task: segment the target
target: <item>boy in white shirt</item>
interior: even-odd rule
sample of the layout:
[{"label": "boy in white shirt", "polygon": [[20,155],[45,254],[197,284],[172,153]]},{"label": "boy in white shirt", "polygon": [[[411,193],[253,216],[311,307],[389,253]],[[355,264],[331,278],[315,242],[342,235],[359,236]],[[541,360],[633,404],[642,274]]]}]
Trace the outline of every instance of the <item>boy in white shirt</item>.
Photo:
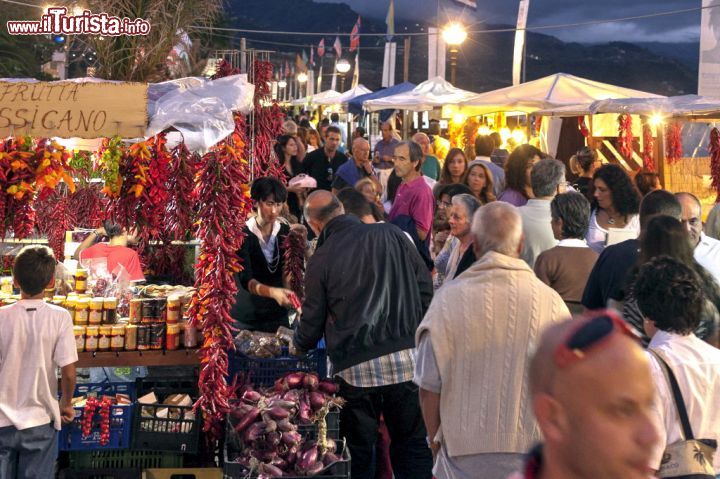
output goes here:
[{"label": "boy in white shirt", "polygon": [[[54,478],[58,435],[62,423],[67,424],[73,420],[74,412],[71,402],[76,381],[75,364],[78,359],[73,333],[73,325],[69,314],[65,309],[43,302],[43,289],[53,286],[56,263],[52,250],[45,246],[31,245],[22,249],[16,258],[13,267],[14,283],[21,291],[21,300],[14,304],[0,308],[0,479]],[[56,370],[61,367],[61,383],[62,395],[58,405]]]}]

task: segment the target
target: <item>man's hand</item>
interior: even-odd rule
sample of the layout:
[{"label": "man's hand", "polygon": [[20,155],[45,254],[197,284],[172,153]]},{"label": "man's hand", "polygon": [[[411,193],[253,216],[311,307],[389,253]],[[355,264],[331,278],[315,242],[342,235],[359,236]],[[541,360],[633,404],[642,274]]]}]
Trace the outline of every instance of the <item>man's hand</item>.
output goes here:
[{"label": "man's hand", "polygon": [[71,423],[75,418],[75,413],[74,409],[71,404],[70,401],[63,398],[60,401],[60,408],[61,418],[62,424],[66,425]]},{"label": "man's hand", "polygon": [[368,175],[372,175],[374,172],[372,164],[372,162],[368,159],[368,160],[363,162],[362,165],[362,166],[364,170]]}]

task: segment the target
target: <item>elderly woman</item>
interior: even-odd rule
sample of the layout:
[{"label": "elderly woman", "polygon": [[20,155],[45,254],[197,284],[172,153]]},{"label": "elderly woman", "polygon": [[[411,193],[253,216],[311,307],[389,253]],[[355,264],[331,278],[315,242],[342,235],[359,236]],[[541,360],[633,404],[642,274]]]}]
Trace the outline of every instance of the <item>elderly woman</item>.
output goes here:
[{"label": "elderly woman", "polygon": [[539,279],[558,292],[572,313],[577,314],[581,313],[583,309],[581,302],[584,289],[591,271],[599,254],[589,248],[584,238],[587,232],[590,212],[590,204],[583,194],[576,192],[567,192],[556,196],[550,204],[551,214],[551,225],[554,237],[559,241],[558,245],[541,253],[536,260],[534,270]]},{"label": "elderly woman", "polygon": [[612,164],[607,164],[598,169],[593,176],[592,194],[593,198],[591,215],[586,239],[591,248],[600,253],[606,246],[610,229],[627,230],[632,236],[637,237],[640,231],[640,226],[638,214],[639,210],[640,197],[630,178],[622,167]]},{"label": "elderly woman", "polygon": [[452,205],[448,220],[450,227],[450,232],[457,240],[449,259],[447,269],[446,279],[453,279],[463,272],[477,260],[473,250],[473,237],[471,232],[471,228],[473,217],[477,209],[482,205],[474,196],[466,194],[460,194],[452,197]]}]

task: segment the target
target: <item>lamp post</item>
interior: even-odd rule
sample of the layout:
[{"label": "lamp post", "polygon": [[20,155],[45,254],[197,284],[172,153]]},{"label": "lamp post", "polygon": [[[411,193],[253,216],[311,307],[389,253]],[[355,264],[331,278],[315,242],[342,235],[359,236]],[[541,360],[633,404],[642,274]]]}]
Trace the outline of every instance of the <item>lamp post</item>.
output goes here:
[{"label": "lamp post", "polygon": [[308,79],[308,75],[304,72],[302,72],[297,75],[297,80],[300,86],[300,97],[302,97],[302,87],[307,84],[306,83]]},{"label": "lamp post", "polygon": [[451,22],[443,28],[442,34],[445,42],[450,48],[451,83],[455,86],[456,80],[457,59],[458,55],[459,47],[467,38],[467,32],[462,24],[455,22]]},{"label": "lamp post", "polygon": [[336,65],[336,69],[340,75],[341,81],[341,92],[344,92],[345,75],[348,73],[351,68],[350,63],[345,59],[340,59]]}]

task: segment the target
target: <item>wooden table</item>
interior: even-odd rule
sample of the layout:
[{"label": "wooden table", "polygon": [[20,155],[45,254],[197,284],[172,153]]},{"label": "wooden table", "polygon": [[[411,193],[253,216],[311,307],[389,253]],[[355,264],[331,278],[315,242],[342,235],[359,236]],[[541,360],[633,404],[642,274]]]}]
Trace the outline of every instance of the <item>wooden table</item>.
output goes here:
[{"label": "wooden table", "polygon": [[78,353],[79,360],[76,367],[111,367],[134,366],[192,366],[199,365],[198,350],[194,349],[186,350],[181,348],[180,350],[164,351],[156,351],[152,350],[142,351],[98,352],[84,352]]}]

